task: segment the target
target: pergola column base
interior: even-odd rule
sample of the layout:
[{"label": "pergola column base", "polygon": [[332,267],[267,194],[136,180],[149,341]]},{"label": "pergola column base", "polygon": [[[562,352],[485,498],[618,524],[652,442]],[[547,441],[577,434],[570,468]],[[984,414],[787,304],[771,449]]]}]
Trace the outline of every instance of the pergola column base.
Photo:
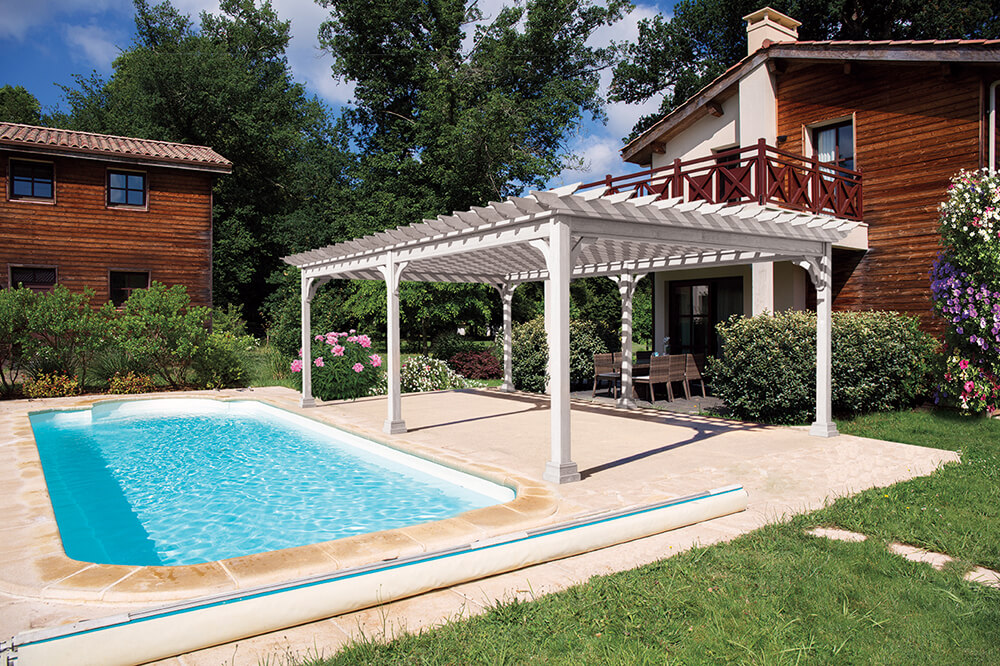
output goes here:
[{"label": "pergola column base", "polygon": [[809,434],[813,436],[829,438],[839,436],[839,432],[835,423],[833,422],[821,422],[817,421],[812,423],[810,427]]},{"label": "pergola column base", "polygon": [[316,405],[315,399],[312,397],[303,397],[300,401],[300,407],[305,408],[315,407]]},{"label": "pergola column base", "polygon": [[383,432],[387,434],[399,434],[407,432],[405,420],[394,420],[386,419],[383,426]]},{"label": "pergola column base", "polygon": [[634,399],[630,396],[620,395],[616,401],[616,408],[623,409],[636,409],[637,405]]},{"label": "pergola column base", "polygon": [[499,388],[500,392],[511,393],[517,391],[512,383],[504,382]]},{"label": "pergola column base", "polygon": [[552,483],[561,484],[576,482],[582,480],[576,462],[561,463],[557,463],[553,461],[548,461],[543,474],[543,479]]}]

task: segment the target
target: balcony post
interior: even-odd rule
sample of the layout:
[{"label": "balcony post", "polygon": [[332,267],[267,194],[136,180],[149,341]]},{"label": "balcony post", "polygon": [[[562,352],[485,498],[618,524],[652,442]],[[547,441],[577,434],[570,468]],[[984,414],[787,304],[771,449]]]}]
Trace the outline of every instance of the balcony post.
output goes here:
[{"label": "balcony post", "polygon": [[670,196],[683,198],[683,186],[681,174],[681,162],[680,158],[675,158],[673,165],[673,172]]},{"label": "balcony post", "polygon": [[811,159],[811,172],[810,176],[811,186],[811,212],[819,213],[822,209],[819,202],[821,194],[819,163],[818,155],[814,154]]},{"label": "balcony post", "polygon": [[757,148],[756,183],[758,204],[762,206],[766,203],[767,199],[766,186],[766,173],[767,163],[766,149],[767,147],[765,139],[762,137],[758,139]]}]

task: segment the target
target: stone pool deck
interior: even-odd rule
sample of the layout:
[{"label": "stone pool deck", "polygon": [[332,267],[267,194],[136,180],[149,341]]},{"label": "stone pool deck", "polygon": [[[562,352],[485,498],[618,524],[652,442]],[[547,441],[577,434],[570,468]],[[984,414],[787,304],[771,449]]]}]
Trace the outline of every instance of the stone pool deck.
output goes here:
[{"label": "stone pool deck", "polygon": [[109,396],[0,402],[0,457],[9,473],[0,490],[0,639],[4,640],[18,632],[148,607],[157,603],[253,586],[439,548],[602,510],[638,505],[731,484],[743,484],[751,500],[747,511],[645,539],[441,590],[376,608],[188,654],[163,662],[173,664],[256,663],[292,655],[330,654],[353,637],[412,631],[479,612],[501,599],[529,597],[564,588],[595,575],[626,569],[676,553],[695,544],[728,539],[790,514],[811,510],[838,496],[932,472],[940,464],[958,459],[952,452],[845,436],[832,439],[812,438],[802,428],[777,428],[684,414],[647,410],[625,412],[600,404],[573,402],[573,454],[584,480],[557,487],[540,480],[549,450],[549,401],[543,396],[482,391],[436,392],[403,396],[403,413],[409,432],[394,436],[382,435],[385,398],[329,403],[305,411],[297,407],[297,393],[283,387],[162,394],[152,397],[201,397],[261,400],[513,486],[520,492],[515,502],[423,526],[190,567],[116,567],[75,562],[63,554],[26,415],[31,411],[85,407]]}]

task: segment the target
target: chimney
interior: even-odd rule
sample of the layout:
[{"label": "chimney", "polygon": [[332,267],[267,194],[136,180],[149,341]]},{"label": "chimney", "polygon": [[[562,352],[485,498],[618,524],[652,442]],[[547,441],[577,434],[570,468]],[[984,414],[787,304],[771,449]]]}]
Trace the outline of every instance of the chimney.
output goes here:
[{"label": "chimney", "polygon": [[744,17],[747,24],[748,54],[752,54],[768,42],[796,41],[798,37],[797,29],[802,23],[769,7],[765,7]]}]

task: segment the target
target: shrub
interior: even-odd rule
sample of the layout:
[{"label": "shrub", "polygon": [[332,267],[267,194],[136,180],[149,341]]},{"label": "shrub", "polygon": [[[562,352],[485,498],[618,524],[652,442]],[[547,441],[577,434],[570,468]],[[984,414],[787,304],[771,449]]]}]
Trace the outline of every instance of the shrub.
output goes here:
[{"label": "shrub", "polygon": [[451,357],[448,362],[449,366],[458,374],[469,379],[492,379],[502,377],[503,369],[500,362],[491,350],[474,352],[461,352]]},{"label": "shrub", "polygon": [[108,393],[115,394],[136,394],[152,392],[155,388],[152,378],[148,375],[133,372],[129,372],[124,375],[117,373],[112,376],[108,381]]},{"label": "shrub", "polygon": [[108,345],[108,325],[114,315],[114,309],[108,306],[96,311],[91,304],[94,291],[86,289],[81,293],[74,293],[62,285],[57,285],[52,291],[37,296],[31,309],[31,340],[25,345],[32,375],[53,374],[78,377],[80,384],[85,384],[89,368],[98,353]]},{"label": "shrub", "polygon": [[0,389],[4,395],[11,395],[25,363],[29,356],[25,348],[30,346],[30,339],[32,312],[36,298],[36,294],[23,286],[11,289],[0,289]]},{"label": "shrub", "polygon": [[[513,333],[513,357],[512,372],[514,385],[519,390],[544,393],[547,374],[548,351],[544,323],[544,316],[539,316],[515,327]],[[570,324],[570,385],[580,385],[589,383],[593,378],[593,354],[608,352],[607,346],[597,333],[596,328],[591,322],[574,320]]]},{"label": "shrub", "polygon": [[480,346],[475,341],[470,339],[455,332],[446,332],[437,335],[431,342],[430,351],[429,355],[435,358],[443,360],[448,360],[461,353],[475,352]]},{"label": "shrub", "polygon": [[[717,394],[738,419],[775,423],[801,423],[813,420],[815,406],[816,317],[813,313],[785,312],[749,318],[735,317],[717,327],[723,342],[723,358],[709,360],[708,378]],[[833,410],[841,416],[910,406],[923,396],[928,387],[935,340],[918,329],[916,318],[886,312],[853,312],[833,314],[832,357]]]},{"label": "shrub", "polygon": [[[477,382],[470,381],[456,373],[445,361],[424,355],[408,357],[400,366],[400,378],[401,392],[406,393],[443,390],[460,389],[481,386]],[[387,377],[382,371],[379,384],[372,391],[372,395],[381,395],[387,392]]]},{"label": "shrub", "polygon": [[206,325],[210,316],[209,308],[191,306],[189,297],[183,285],[175,285],[169,288],[155,281],[149,289],[134,291],[124,304],[115,324],[115,332],[117,343],[124,353],[136,363],[144,365],[174,388],[178,388],[185,383],[188,372],[209,336]]},{"label": "shrub", "polygon": [[252,336],[235,334],[223,328],[212,332],[197,352],[192,362],[195,380],[198,384],[207,388],[222,388],[247,386],[250,380],[250,354],[257,343]]},{"label": "shrub", "polygon": [[[372,351],[370,338],[366,335],[356,334],[354,330],[344,333],[330,332],[325,335],[317,335],[308,360],[313,364],[311,375],[313,395],[324,400],[353,399],[370,394],[380,380],[382,357]],[[290,368],[297,378],[297,386],[301,388],[301,371],[304,360],[300,358],[292,361]]]},{"label": "shrub", "polygon": [[996,410],[1000,403],[1000,176],[983,173],[961,173],[952,181],[947,202],[942,203],[940,232],[943,249],[931,271],[931,291],[935,310],[945,321],[945,363],[935,399],[958,407],[967,414]]},{"label": "shrub", "polygon": [[39,398],[62,397],[74,395],[79,391],[79,382],[77,378],[55,373],[41,374],[26,382],[23,389],[26,396],[30,398]]}]

